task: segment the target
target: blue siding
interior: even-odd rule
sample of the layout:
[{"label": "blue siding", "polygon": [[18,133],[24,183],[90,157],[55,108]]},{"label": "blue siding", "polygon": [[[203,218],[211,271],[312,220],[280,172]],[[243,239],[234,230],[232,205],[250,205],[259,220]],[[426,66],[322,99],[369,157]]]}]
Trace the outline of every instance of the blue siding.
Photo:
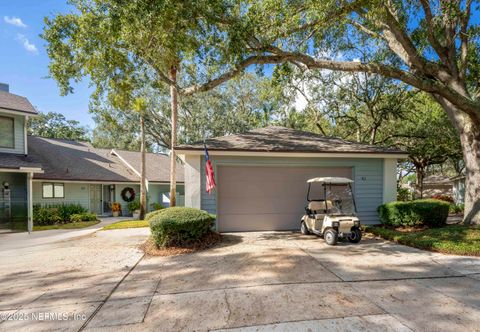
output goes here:
[{"label": "blue siding", "polygon": [[[217,174],[217,165],[236,165],[255,166],[262,165],[266,166],[319,167],[352,167],[355,181],[354,188],[358,213],[362,222],[367,224],[378,223],[379,219],[376,210],[378,206],[382,204],[383,200],[383,159],[379,158],[357,158],[353,159],[345,158],[309,158],[249,157],[217,156],[210,156],[215,171]],[[202,156],[201,169],[201,208],[213,214],[217,214],[216,191],[209,195],[205,191],[205,160]]]},{"label": "blue siding", "polygon": [[2,113],[0,109],[0,116],[8,117],[14,119],[14,149],[8,148],[0,148],[0,152],[9,153],[21,154],[25,154],[25,136],[24,130],[25,120],[25,116],[21,115],[14,115],[7,113]]}]

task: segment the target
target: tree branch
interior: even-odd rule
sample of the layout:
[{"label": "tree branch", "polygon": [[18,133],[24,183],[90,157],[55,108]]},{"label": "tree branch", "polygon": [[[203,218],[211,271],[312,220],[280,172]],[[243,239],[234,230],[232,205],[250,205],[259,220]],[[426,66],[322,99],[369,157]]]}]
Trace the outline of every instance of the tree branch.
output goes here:
[{"label": "tree branch", "polygon": [[466,0],[466,7],[464,15],[462,18],[460,31],[461,49],[460,62],[459,75],[462,80],[466,77],[467,66],[468,44],[468,39],[467,30],[471,13],[471,0]]},{"label": "tree branch", "polygon": [[433,24],[433,17],[430,6],[429,0],[420,0],[422,6],[424,11],[427,24],[427,37],[434,50],[444,65],[448,65],[448,59],[444,55],[445,49],[441,45],[434,35],[434,30],[435,28]]},{"label": "tree branch", "polygon": [[[188,96],[198,92],[205,92],[210,90],[227,81],[242,72],[251,65],[256,64],[276,64],[281,63],[289,61],[283,57],[279,56],[271,55],[259,55],[257,56],[251,56],[239,62],[234,68],[227,72],[205,83],[200,85],[196,84],[182,89],[178,92],[183,96]],[[294,60],[292,58],[292,63]]]}]

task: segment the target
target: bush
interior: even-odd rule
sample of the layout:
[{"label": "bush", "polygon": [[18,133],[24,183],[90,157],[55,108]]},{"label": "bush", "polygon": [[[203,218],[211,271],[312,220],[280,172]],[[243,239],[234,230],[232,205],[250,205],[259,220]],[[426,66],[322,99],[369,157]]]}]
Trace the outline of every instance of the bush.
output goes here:
[{"label": "bush", "polygon": [[150,205],[152,210],[156,211],[159,210],[166,208],[161,204],[157,202],[152,203]]},{"label": "bush", "polygon": [[80,214],[72,214],[70,217],[70,222],[73,223],[81,222],[82,220],[82,215]]},{"label": "bush", "polygon": [[449,212],[453,214],[462,213],[464,210],[464,204],[450,204],[450,208]]},{"label": "bush", "polygon": [[444,201],[450,203],[454,204],[454,201],[452,197],[448,195],[436,194],[437,195],[433,195],[432,198],[433,199]]},{"label": "bush", "polygon": [[33,212],[33,219],[35,225],[50,225],[71,222],[71,215],[82,215],[87,213],[87,211],[84,207],[79,204],[61,204],[59,205],[52,205],[48,206],[34,205]]},{"label": "bush", "polygon": [[408,188],[403,188],[401,187],[397,189],[397,200],[400,201],[408,201],[412,200],[412,194]]},{"label": "bush", "polygon": [[386,225],[398,227],[401,226],[420,226],[439,227],[445,224],[448,216],[450,205],[449,203],[433,199],[425,199],[423,200],[417,200],[409,202],[399,202],[401,201],[392,202],[379,206],[378,211],[382,222]]},{"label": "bush", "polygon": [[75,222],[88,221],[93,221],[97,220],[97,216],[95,214],[91,213],[84,213],[80,214],[74,214],[70,216],[70,222],[75,223]]},{"label": "bush", "polygon": [[129,202],[127,205],[127,209],[132,213],[137,210],[140,210],[141,205],[139,200],[134,200],[136,201]]},{"label": "bush", "polygon": [[59,210],[55,207],[43,207],[39,205],[34,205],[33,212],[33,220],[35,225],[49,225],[58,224],[62,222],[63,220],[59,214]]},{"label": "bush", "polygon": [[145,220],[150,220],[154,217],[167,210],[168,209],[163,208],[163,209],[158,210],[147,213],[145,217]]},{"label": "bush", "polygon": [[173,207],[162,210],[150,219],[150,226],[153,239],[156,245],[160,247],[177,246],[181,246],[190,244],[199,240],[210,232],[211,232],[216,218],[205,211],[193,208],[183,207]]}]

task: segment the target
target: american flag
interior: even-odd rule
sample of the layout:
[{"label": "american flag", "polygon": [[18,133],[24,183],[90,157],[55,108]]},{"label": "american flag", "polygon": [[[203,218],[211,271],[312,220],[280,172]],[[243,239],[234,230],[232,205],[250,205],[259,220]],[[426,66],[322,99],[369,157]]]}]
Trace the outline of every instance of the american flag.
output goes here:
[{"label": "american flag", "polygon": [[215,178],[213,167],[209,158],[208,150],[205,144],[204,145],[205,152],[206,168],[206,192],[210,194],[212,190],[216,187]]}]

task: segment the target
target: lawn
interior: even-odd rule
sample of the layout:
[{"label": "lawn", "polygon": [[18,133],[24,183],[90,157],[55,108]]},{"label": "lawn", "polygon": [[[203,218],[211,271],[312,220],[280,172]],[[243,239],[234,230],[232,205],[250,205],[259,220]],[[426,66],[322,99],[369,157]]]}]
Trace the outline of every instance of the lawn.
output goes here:
[{"label": "lawn", "polygon": [[417,248],[450,254],[476,256],[480,256],[480,227],[469,227],[461,225],[450,225],[440,228],[434,228],[417,231],[406,232],[377,226],[370,226],[366,228],[366,231],[383,238],[389,240],[402,244]]},{"label": "lawn", "polygon": [[122,221],[111,224],[104,227],[103,226],[103,230],[123,229],[132,228],[136,228],[149,227],[149,221],[145,220],[129,220],[125,221]]},{"label": "lawn", "polygon": [[[71,223],[62,224],[46,225],[34,225],[33,227],[33,231],[39,231],[57,229],[79,229],[88,227],[99,223],[101,221],[95,220],[97,221],[90,221]],[[26,222],[16,222],[14,223],[10,223],[10,229],[18,231],[27,231],[27,226]]]}]

